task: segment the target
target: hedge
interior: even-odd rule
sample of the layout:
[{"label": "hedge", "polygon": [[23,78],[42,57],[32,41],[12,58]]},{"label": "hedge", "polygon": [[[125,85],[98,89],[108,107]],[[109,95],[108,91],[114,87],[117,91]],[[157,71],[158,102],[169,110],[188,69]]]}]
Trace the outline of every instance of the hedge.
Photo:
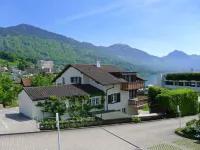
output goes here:
[{"label": "hedge", "polygon": [[189,89],[177,89],[175,90],[166,90],[160,94],[159,93],[156,97],[156,104],[167,109],[169,114],[176,115],[177,115],[177,105],[179,105],[181,113],[182,116],[193,115],[198,113],[199,111],[198,97],[198,93],[196,91]]},{"label": "hedge", "polygon": [[167,80],[181,80],[192,81],[190,80],[200,81],[200,73],[170,73],[172,74],[167,74],[166,77]]},{"label": "hedge", "polygon": [[[89,118],[84,118],[80,120],[61,120],[59,124],[60,125],[60,129],[64,129],[75,128],[84,127],[91,126],[100,125],[103,123],[99,120],[97,120]],[[40,130],[54,130],[58,127],[56,127],[56,123],[55,119],[44,119],[39,122],[39,126]]]},{"label": "hedge", "polygon": [[162,93],[166,91],[168,89],[161,88],[158,86],[153,86],[149,88],[148,93],[148,98],[151,100],[152,104],[155,104],[156,97],[157,95]]}]

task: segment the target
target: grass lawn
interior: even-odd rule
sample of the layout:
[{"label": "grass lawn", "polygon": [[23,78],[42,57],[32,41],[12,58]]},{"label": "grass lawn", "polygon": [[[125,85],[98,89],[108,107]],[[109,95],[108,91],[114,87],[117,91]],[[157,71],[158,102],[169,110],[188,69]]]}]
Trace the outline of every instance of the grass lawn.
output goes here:
[{"label": "grass lawn", "polygon": [[147,103],[143,108],[139,109],[145,111],[149,111],[149,108]]}]

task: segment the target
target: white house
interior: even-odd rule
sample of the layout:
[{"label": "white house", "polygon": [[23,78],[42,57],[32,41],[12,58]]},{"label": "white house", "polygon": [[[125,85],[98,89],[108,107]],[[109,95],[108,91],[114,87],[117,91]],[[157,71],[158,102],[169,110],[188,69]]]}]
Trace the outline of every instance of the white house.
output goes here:
[{"label": "white house", "polygon": [[[40,100],[41,101],[50,96],[54,95],[60,97],[74,96],[81,93],[74,93],[75,89],[81,91],[82,95],[90,94],[94,94],[97,90],[103,92],[105,95],[105,99],[104,110],[117,110],[124,113],[133,114],[137,113],[137,107],[135,106],[136,102],[133,102],[137,96],[137,90],[145,87],[145,82],[142,78],[138,77],[136,72],[127,72],[117,67],[110,65],[102,65],[97,61],[95,65],[81,64],[69,64],[57,75],[53,81],[56,83],[56,86],[46,87],[35,87],[25,88],[19,95],[19,102],[20,112],[32,118],[41,118],[42,112],[35,107],[36,101]],[[84,88],[85,85],[90,86],[90,89],[94,89],[96,91],[90,90],[85,93]],[[65,94],[62,95],[58,95],[61,91]],[[74,95],[67,94],[70,91]],[[36,95],[38,96],[37,98],[33,97]],[[76,87],[74,90],[72,87]],[[63,88],[60,87],[67,87]]]},{"label": "white house", "polygon": [[[160,73],[162,74],[158,74],[157,80],[158,86],[165,88],[173,89],[184,88],[188,88],[198,91],[200,91],[200,81],[194,80],[196,79],[190,80],[183,80],[181,79],[177,80],[179,79],[175,80],[169,80],[166,78],[167,74],[168,73],[164,74]],[[180,73],[174,73],[177,74],[182,74]]]}]

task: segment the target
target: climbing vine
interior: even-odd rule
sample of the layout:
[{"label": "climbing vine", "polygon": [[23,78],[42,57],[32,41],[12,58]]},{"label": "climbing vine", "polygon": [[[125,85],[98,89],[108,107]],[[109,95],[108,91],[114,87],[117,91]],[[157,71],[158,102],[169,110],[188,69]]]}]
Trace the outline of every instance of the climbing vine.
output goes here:
[{"label": "climbing vine", "polygon": [[[104,108],[104,103],[105,101],[104,94],[97,94],[95,95],[77,96],[72,97],[58,98],[55,96],[50,96],[49,99],[45,100],[45,102],[38,102],[38,104],[36,104],[36,106],[41,107],[41,112],[42,110],[43,114],[46,112],[52,113],[55,116],[57,112],[58,114],[59,112],[60,116],[64,114],[66,112],[68,112],[71,117],[76,117],[74,118],[81,117],[91,116],[90,111],[93,109],[100,109]],[[101,103],[98,105],[91,105],[89,101],[91,97],[92,98],[97,96],[100,96],[101,98]],[[70,104],[67,108],[65,101],[68,100]]]}]

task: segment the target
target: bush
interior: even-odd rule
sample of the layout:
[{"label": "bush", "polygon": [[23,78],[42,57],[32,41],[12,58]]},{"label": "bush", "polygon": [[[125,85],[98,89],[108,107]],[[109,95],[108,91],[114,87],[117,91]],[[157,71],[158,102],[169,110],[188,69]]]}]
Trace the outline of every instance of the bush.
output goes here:
[{"label": "bush", "polygon": [[200,102],[199,104],[199,114],[200,112]]},{"label": "bush", "polygon": [[156,96],[156,104],[167,109],[169,114],[176,115],[177,115],[177,105],[181,106],[180,107],[181,115],[184,116],[197,114],[199,111],[198,97],[198,93],[196,91],[189,89],[177,89],[175,90],[166,90]]},{"label": "bush", "polygon": [[195,119],[193,119],[189,121],[186,123],[186,126],[190,126],[198,121]]},{"label": "bush", "polygon": [[[96,118],[92,117],[80,118],[82,117],[78,118],[75,119],[77,120],[61,120],[60,123],[60,129],[76,128],[81,127],[95,125],[99,124],[99,122],[94,119]],[[47,118],[40,121],[40,129],[47,130],[52,130],[56,129],[56,119],[54,118]]]},{"label": "bush", "polygon": [[149,88],[148,93],[148,98],[151,100],[152,104],[155,104],[156,98],[157,95],[169,90],[162,88],[158,86],[153,86]]},{"label": "bush", "polygon": [[141,118],[137,116],[132,116],[132,118],[131,118],[133,122],[138,123],[142,122],[141,121]]},{"label": "bush", "polygon": [[182,132],[189,137],[200,139],[200,120],[196,120],[194,119],[192,120],[188,122],[187,121],[187,126],[183,128]]}]

